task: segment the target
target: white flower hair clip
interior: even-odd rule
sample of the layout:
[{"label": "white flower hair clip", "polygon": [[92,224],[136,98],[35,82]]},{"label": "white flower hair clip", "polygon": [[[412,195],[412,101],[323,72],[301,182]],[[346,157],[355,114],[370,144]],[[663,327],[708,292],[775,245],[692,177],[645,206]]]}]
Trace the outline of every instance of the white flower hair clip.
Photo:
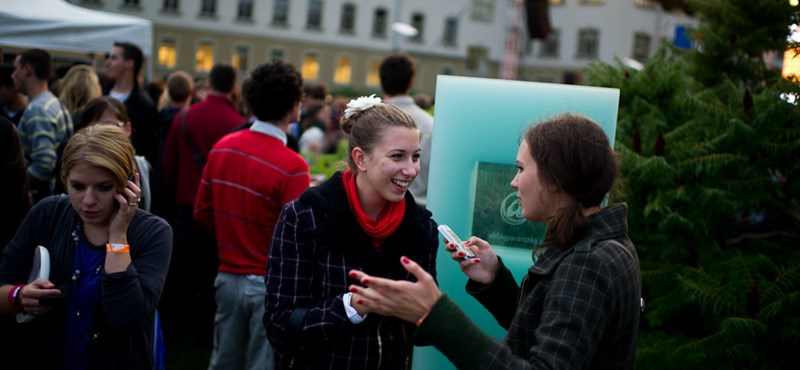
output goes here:
[{"label": "white flower hair clip", "polygon": [[367,110],[381,103],[382,99],[373,94],[368,97],[366,96],[362,96],[356,99],[351,99],[346,108],[344,114],[344,118],[347,119],[359,113]]}]

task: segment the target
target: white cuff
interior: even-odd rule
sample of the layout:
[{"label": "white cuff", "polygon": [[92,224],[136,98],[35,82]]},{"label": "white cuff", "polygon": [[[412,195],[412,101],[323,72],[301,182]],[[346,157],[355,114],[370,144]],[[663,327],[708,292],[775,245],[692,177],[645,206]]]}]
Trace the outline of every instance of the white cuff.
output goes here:
[{"label": "white cuff", "polygon": [[351,306],[352,292],[347,292],[343,297],[343,302],[346,313],[350,321],[354,324],[359,324],[365,320],[367,315],[361,317],[356,310]]}]

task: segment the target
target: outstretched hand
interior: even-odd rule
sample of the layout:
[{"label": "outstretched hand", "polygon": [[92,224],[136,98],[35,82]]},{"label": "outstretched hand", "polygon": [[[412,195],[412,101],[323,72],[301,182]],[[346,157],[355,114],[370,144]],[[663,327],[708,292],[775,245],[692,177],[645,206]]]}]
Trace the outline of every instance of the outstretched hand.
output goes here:
[{"label": "outstretched hand", "polygon": [[406,270],[416,277],[417,281],[396,280],[374,277],[357,270],[351,270],[349,276],[359,281],[364,286],[351,285],[349,290],[353,293],[352,302],[364,309],[366,313],[374,312],[386,316],[393,316],[409,322],[416,322],[425,316],[442,295],[433,277],[415,262],[406,257],[401,257],[401,264]]}]

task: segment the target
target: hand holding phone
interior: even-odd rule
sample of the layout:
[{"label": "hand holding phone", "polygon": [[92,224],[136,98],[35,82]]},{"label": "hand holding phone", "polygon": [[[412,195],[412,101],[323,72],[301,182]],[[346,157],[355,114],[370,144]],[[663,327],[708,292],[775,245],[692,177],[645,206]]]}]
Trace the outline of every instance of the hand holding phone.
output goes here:
[{"label": "hand holding phone", "polygon": [[465,253],[464,259],[474,258],[475,254],[468,248],[464,244],[464,243],[455,233],[449,226],[445,225],[439,225],[438,229],[440,233],[445,239],[446,243],[451,243],[456,245],[456,250],[460,251]]}]

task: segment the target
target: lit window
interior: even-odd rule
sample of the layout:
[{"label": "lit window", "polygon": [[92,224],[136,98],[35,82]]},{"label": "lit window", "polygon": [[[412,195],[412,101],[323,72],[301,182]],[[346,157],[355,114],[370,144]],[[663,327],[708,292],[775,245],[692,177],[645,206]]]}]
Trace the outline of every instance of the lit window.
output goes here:
[{"label": "lit window", "polygon": [[340,32],[345,33],[353,33],[355,30],[356,6],[350,3],[347,3],[342,6],[342,11],[340,28]]},{"label": "lit window", "polygon": [[232,61],[232,65],[235,69],[241,73],[246,73],[248,70],[249,51],[249,47],[245,45],[237,45],[234,50]]},{"label": "lit window", "polygon": [[642,33],[636,33],[634,36],[634,41],[632,54],[632,58],[638,61],[643,62],[647,60],[649,56],[650,47],[651,43],[651,38],[648,34]]},{"label": "lit window", "polygon": [[584,58],[596,58],[598,54],[599,32],[597,29],[580,29],[578,37],[578,44],[577,57]]},{"label": "lit window", "polygon": [[425,18],[424,14],[420,13],[413,13],[411,20],[411,25],[419,32],[410,40],[417,42],[422,42],[423,38]]},{"label": "lit window", "polygon": [[320,68],[318,55],[314,54],[307,54],[303,59],[303,61],[301,69],[301,73],[304,80],[317,80],[319,77],[319,68]]},{"label": "lit window", "polygon": [[541,48],[539,54],[540,57],[558,57],[560,48],[559,43],[560,43],[559,36],[559,30],[553,29],[547,37],[543,41],[542,39]]},{"label": "lit window", "polygon": [[321,29],[322,25],[322,11],[323,5],[321,0],[309,0],[306,28],[311,29]]},{"label": "lit window", "polygon": [[458,26],[458,19],[455,17],[447,17],[445,20],[445,26],[444,33],[442,41],[444,45],[450,46],[454,46],[457,44]]},{"label": "lit window", "polygon": [[372,61],[369,61],[368,68],[366,79],[366,85],[371,86],[380,86],[380,75],[379,71],[381,62],[376,60]]},{"label": "lit window", "polygon": [[584,4],[593,5],[597,5],[604,4],[605,2],[605,0],[581,0],[581,3]]},{"label": "lit window", "polygon": [[288,23],[289,0],[275,0],[273,10],[273,14],[272,23],[275,25],[287,25]]},{"label": "lit window", "polygon": [[549,3],[552,5],[562,5],[564,4],[564,0],[549,0]]},{"label": "lit window", "polygon": [[635,4],[640,7],[649,7],[647,8],[655,7],[655,2],[652,0],[635,0]]},{"label": "lit window", "polygon": [[158,48],[158,64],[162,67],[171,69],[175,67],[177,59],[176,42],[174,38],[168,37],[162,38]]},{"label": "lit window", "polygon": [[484,22],[490,22],[493,20],[494,12],[494,0],[473,0],[471,16],[473,20]]},{"label": "lit window", "polygon": [[213,43],[206,41],[201,41],[197,47],[196,56],[195,70],[199,72],[208,72],[212,67],[214,62],[213,49]]},{"label": "lit window", "polygon": [[342,85],[347,85],[351,83],[351,77],[352,73],[351,62],[349,57],[339,57],[336,61],[334,76],[334,83]]},{"label": "lit window", "polygon": [[375,37],[379,37],[381,38],[386,37],[387,23],[388,14],[385,8],[377,8],[374,13],[373,25],[372,30],[372,35]]},{"label": "lit window", "polygon": [[238,13],[238,18],[247,20],[252,18],[253,6],[253,0],[239,0]]},{"label": "lit window", "polygon": [[782,69],[782,77],[789,78],[794,75],[800,77],[800,56],[797,55],[798,50],[790,49],[784,52],[783,66]]}]

